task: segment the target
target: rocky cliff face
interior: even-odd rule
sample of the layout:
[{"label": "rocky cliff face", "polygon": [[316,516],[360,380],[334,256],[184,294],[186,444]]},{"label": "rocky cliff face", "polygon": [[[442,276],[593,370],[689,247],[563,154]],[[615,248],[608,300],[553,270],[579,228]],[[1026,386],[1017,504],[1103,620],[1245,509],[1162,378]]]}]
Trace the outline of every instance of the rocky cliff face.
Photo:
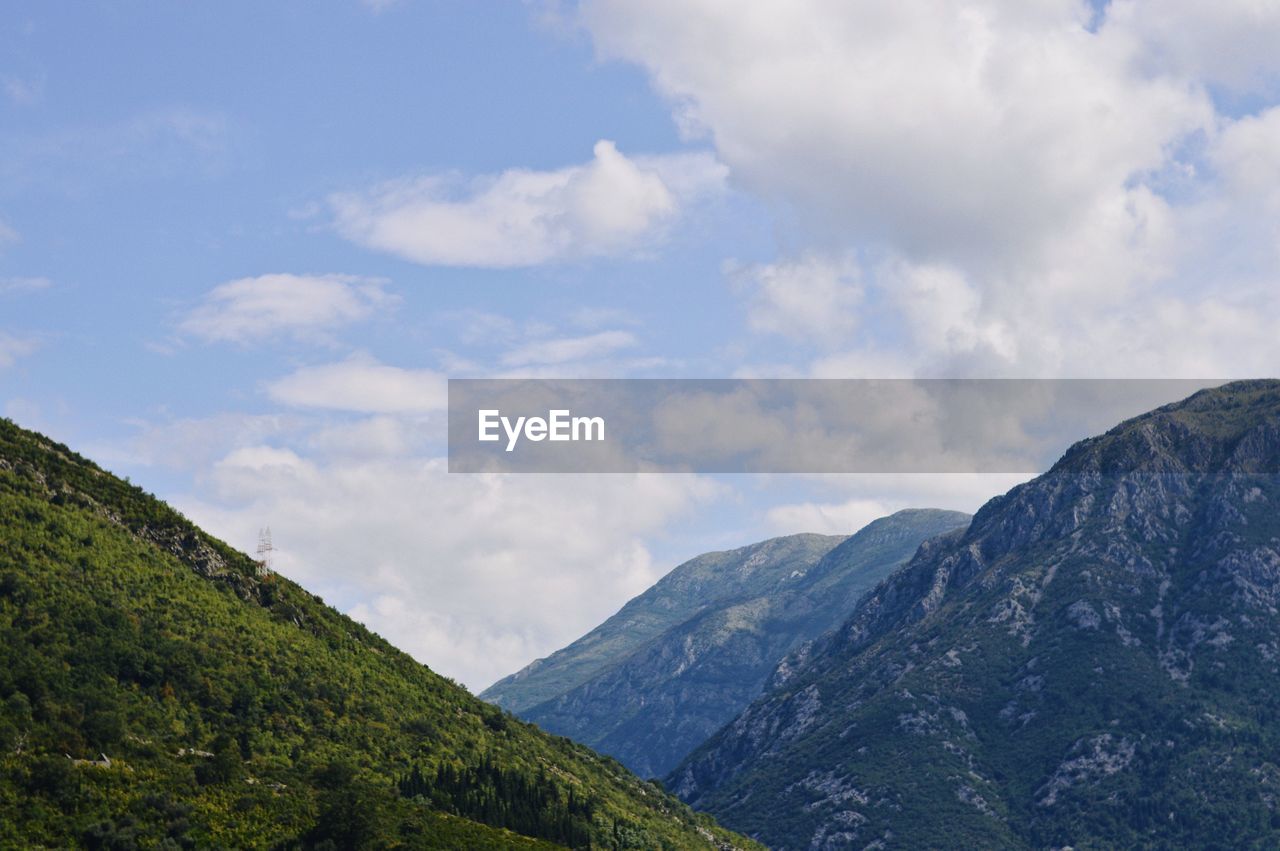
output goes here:
[{"label": "rocky cliff face", "polygon": [[736,551],[728,558],[707,555],[678,569],[616,616],[634,623],[642,611],[652,611],[661,600],[681,599],[685,606],[680,616],[645,640],[616,653],[585,681],[539,704],[522,709],[519,714],[547,730],[574,738],[616,758],[643,777],[665,774],[689,752],[760,695],[771,673],[788,653],[841,623],[861,595],[910,557],[922,540],[969,522],[968,514],[925,509],[904,511],[876,521],[847,539],[803,535],[777,539]]},{"label": "rocky cliff face", "polygon": [[1280,382],[1247,382],[1203,392],[1074,446],[1049,473],[987,503],[964,533],[933,541],[866,597],[841,627],[789,663],[767,693],[671,773],[667,784],[686,800],[779,849],[866,847],[1240,847],[1272,844],[1280,834],[1278,799],[1280,738]]}]

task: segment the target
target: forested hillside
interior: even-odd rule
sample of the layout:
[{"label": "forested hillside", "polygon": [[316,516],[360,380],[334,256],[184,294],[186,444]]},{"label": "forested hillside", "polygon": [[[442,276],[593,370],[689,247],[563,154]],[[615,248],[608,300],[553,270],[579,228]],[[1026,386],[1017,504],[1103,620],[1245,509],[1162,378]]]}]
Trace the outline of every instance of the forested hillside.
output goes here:
[{"label": "forested hillside", "polygon": [[700,848],[748,846],[612,760],[527,725],[432,672],[282,576],[261,574],[256,562],[199,530],[174,510],[63,447],[0,420],[0,848],[335,848]]}]

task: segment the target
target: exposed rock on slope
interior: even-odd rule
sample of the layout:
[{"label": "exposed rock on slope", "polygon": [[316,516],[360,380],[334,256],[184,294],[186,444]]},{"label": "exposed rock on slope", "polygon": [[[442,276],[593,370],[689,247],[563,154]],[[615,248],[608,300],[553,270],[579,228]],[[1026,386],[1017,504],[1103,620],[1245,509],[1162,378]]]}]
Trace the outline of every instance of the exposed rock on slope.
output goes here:
[{"label": "exposed rock on slope", "polygon": [[538,660],[487,688],[480,697],[517,713],[564,694],[618,662],[656,636],[694,616],[729,599],[762,594],[798,571],[803,573],[844,539],[838,536],[803,534],[772,539],[734,550],[704,554],[678,566],[595,629],[549,657]]},{"label": "exposed rock on slope", "polygon": [[935,541],[865,598],[845,624],[814,647],[780,687],[760,699],[690,756],[667,781],[686,800],[778,849],[868,847],[1273,847],[1279,837],[1280,727],[1280,382],[1241,382],[1159,409],[1073,447],[1050,472],[987,503],[963,534]]},{"label": "exposed rock on slope", "polygon": [[[798,647],[840,624],[862,594],[911,556],[922,540],[969,522],[969,516],[956,512],[923,509],[904,511],[875,521],[848,539],[801,535],[773,540],[734,551],[703,556],[678,568],[599,629],[569,648],[571,652],[600,633],[617,632],[659,606],[670,624],[643,642],[630,644],[597,665],[597,672],[575,687],[540,704],[522,709],[519,714],[548,730],[574,738],[615,757],[642,776],[661,775],[759,695],[780,661]],[[660,619],[651,615],[647,622],[656,625]]]}]

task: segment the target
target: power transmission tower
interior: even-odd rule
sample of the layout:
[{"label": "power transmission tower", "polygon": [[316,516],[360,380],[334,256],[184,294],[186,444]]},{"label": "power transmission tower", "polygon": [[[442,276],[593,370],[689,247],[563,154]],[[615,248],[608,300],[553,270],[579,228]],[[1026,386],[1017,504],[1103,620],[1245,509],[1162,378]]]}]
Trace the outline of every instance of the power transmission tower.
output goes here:
[{"label": "power transmission tower", "polygon": [[258,572],[260,576],[270,575],[272,571],[272,560],[274,550],[271,531],[268,526],[259,530],[259,538],[256,552],[257,558]]}]

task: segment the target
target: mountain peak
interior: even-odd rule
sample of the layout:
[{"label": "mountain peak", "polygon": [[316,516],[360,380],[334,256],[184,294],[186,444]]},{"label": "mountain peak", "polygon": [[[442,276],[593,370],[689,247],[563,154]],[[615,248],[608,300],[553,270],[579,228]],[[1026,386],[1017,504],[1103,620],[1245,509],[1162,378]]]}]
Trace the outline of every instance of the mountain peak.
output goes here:
[{"label": "mountain peak", "polygon": [[643,776],[662,774],[759,694],[781,661],[797,647],[839,624],[864,592],[911,556],[925,538],[965,525],[970,517],[960,512],[912,508],[874,521],[847,538],[804,534],[776,538],[729,551],[706,554],[682,564],[592,632],[534,668],[505,680],[482,696],[498,700],[545,729],[574,738],[615,757]]},{"label": "mountain peak", "polygon": [[617,613],[566,647],[489,686],[480,696],[514,712],[527,710],[579,686],[664,631],[725,600],[760,593],[788,581],[796,570],[805,570],[844,540],[841,536],[801,533],[772,538],[742,547],[700,555],[673,568],[651,587],[625,604]]},{"label": "mountain peak", "polygon": [[778,849],[863,846],[880,841],[906,847],[1210,846],[1230,835],[1234,845],[1270,844],[1280,823],[1273,756],[1280,748],[1280,690],[1280,476],[1277,471],[1280,382],[1235,382],[1145,414],[1071,448],[1051,471],[988,502],[963,533],[931,540],[905,565],[863,598],[844,625],[813,646],[800,666],[686,759],[667,781],[687,800]]},{"label": "mountain peak", "polygon": [[1199,391],[1187,398],[1124,421],[1100,436],[1084,439],[1070,448],[1049,473],[1095,473],[1118,475],[1135,472],[1163,474],[1224,472],[1267,473],[1280,472],[1280,380],[1241,380]]}]

